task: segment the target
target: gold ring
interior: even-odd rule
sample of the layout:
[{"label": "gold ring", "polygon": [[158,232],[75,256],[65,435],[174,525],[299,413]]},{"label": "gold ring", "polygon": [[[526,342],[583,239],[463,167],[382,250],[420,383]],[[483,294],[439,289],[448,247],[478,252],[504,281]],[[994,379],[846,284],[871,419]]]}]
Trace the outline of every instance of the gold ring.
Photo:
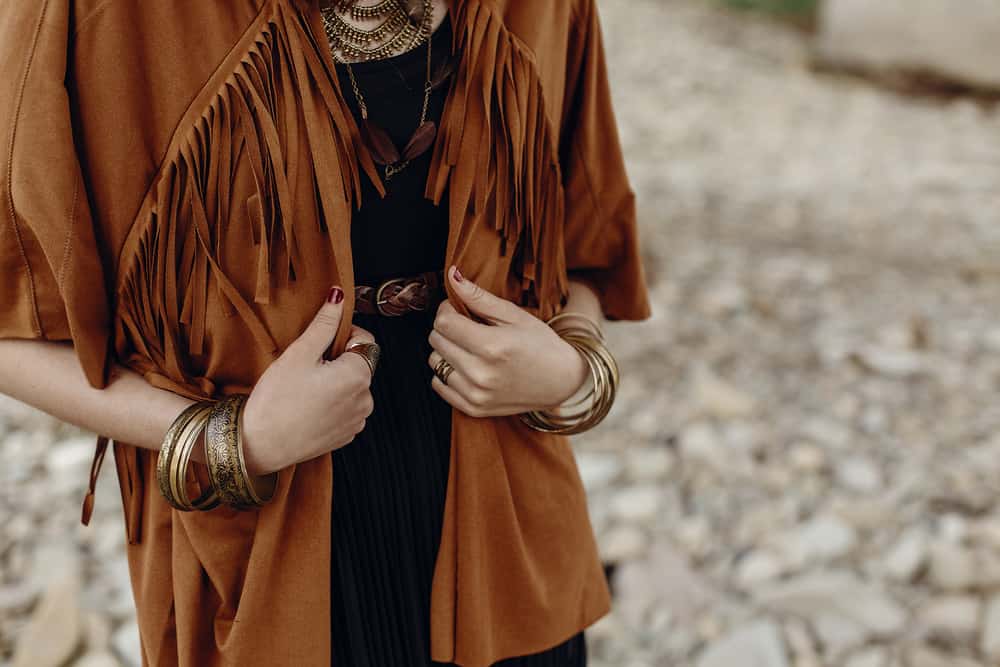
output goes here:
[{"label": "gold ring", "polygon": [[433,373],[439,378],[444,385],[447,385],[448,379],[454,368],[447,360],[442,357],[436,365]]},{"label": "gold ring", "polygon": [[359,342],[348,347],[344,352],[351,352],[362,356],[368,364],[372,375],[374,375],[380,356],[380,347],[377,343],[371,342]]}]

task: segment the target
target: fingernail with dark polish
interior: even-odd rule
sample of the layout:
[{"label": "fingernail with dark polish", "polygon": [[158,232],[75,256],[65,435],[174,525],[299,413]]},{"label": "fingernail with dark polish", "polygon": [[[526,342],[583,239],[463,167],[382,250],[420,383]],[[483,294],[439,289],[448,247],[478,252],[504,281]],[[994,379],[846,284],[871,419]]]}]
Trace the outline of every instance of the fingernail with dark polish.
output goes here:
[{"label": "fingernail with dark polish", "polygon": [[343,290],[339,287],[335,286],[330,288],[327,298],[327,302],[332,303],[340,303],[343,299]]}]

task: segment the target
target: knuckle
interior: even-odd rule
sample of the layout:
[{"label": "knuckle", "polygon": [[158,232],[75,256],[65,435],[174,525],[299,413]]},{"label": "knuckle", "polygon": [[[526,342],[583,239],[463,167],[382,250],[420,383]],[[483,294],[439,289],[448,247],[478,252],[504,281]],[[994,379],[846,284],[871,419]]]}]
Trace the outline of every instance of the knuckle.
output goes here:
[{"label": "knuckle", "polygon": [[479,367],[472,369],[469,373],[470,379],[475,386],[480,388],[487,389],[493,386],[496,379],[496,374],[490,367]]},{"label": "knuckle", "polygon": [[482,349],[482,353],[484,357],[492,361],[499,361],[503,359],[506,353],[505,346],[498,341],[491,341],[484,344]]},{"label": "knuckle", "polygon": [[447,336],[450,330],[450,326],[451,320],[450,316],[446,313],[439,311],[435,318],[433,325],[433,329]]},{"label": "knuckle", "polygon": [[480,387],[473,387],[467,392],[466,399],[472,406],[478,408],[486,405],[490,397],[490,392],[487,390]]},{"label": "knuckle", "polygon": [[328,310],[325,309],[318,311],[314,318],[314,321],[317,325],[327,327],[335,327],[339,325],[340,318]]}]

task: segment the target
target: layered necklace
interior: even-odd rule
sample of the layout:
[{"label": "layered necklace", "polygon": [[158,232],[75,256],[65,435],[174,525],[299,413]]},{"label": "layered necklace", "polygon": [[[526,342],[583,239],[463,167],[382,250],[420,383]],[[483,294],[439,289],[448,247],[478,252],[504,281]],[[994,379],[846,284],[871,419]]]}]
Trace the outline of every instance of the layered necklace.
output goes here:
[{"label": "layered necklace", "polygon": [[[375,163],[383,167],[386,181],[407,167],[411,160],[426,152],[433,144],[437,134],[437,125],[426,119],[431,92],[451,72],[447,62],[432,76],[431,27],[433,23],[433,0],[423,0],[422,13],[416,22],[401,0],[379,0],[374,4],[361,4],[359,0],[341,0],[321,10],[324,28],[335,59],[346,67],[362,119],[361,128],[362,138]],[[368,108],[349,61],[368,61],[388,58],[400,51],[408,51],[425,43],[427,44],[427,67],[421,113],[416,129],[402,150],[398,149],[387,132],[369,118]],[[351,24],[344,18],[349,15],[355,21],[378,21],[373,27],[361,29]]]}]

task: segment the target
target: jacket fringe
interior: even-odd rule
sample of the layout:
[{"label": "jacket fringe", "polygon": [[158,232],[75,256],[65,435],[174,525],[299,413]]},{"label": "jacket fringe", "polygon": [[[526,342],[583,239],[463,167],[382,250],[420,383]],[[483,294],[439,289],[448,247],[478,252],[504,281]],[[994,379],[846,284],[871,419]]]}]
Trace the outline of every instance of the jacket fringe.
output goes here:
[{"label": "jacket fringe", "polygon": [[[278,346],[265,324],[222,269],[221,245],[226,223],[249,224],[257,250],[253,303],[270,304],[273,288],[293,282],[301,263],[293,211],[294,184],[305,178],[313,180],[319,212],[316,225],[329,238],[328,220],[349,218],[351,206],[360,204],[360,165],[378,182],[373,162],[358,151],[360,140],[329,65],[320,56],[320,50],[309,29],[307,17],[280,1],[267,2],[235,51],[242,54],[234,67],[228,57],[185,114],[125,243],[118,293],[121,334],[126,334],[139,352],[181,385],[191,381],[180,359],[204,353],[209,277],[215,278],[218,305],[226,316],[240,316],[261,347],[276,355]],[[241,157],[249,162],[255,191],[245,204],[232,201],[230,195],[235,168]],[[168,298],[180,284],[184,288],[179,303]],[[298,152],[304,147],[314,153],[302,160]],[[337,263],[350,261],[341,254]]]},{"label": "jacket fringe", "polygon": [[562,247],[564,212],[564,194],[558,156],[558,139],[546,112],[542,81],[533,54],[505,25],[501,12],[487,1],[467,0],[453,10],[455,50],[463,55],[442,117],[441,136],[435,145],[425,196],[439,203],[450,184],[449,199],[452,215],[479,218],[492,215],[494,227],[501,236],[501,255],[512,253],[512,270],[520,279],[521,294],[515,296],[521,305],[538,309],[538,316],[546,319],[557,312],[569,294]]}]

